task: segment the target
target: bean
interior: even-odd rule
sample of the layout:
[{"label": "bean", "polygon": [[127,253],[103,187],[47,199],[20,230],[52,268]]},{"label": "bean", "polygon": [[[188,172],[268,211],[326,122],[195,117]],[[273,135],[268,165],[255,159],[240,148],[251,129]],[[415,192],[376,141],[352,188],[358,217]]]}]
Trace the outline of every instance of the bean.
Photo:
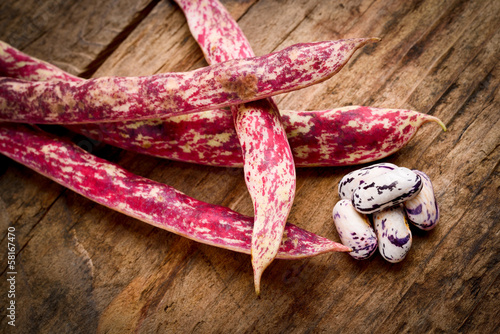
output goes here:
[{"label": "bean", "polygon": [[[202,243],[242,253],[250,254],[251,238],[254,218],[242,215],[225,207],[209,204],[190,197],[169,186],[131,173],[119,166],[90,154],[68,141],[59,139],[21,124],[0,123],[0,153],[20,163],[89,199],[134,218],[157,227]],[[352,250],[340,244],[314,234],[288,223],[285,228],[283,241],[276,258],[285,259],[296,259],[314,256],[328,252],[339,251],[347,252]]]},{"label": "bean", "polygon": [[[271,98],[231,107],[235,128],[241,148],[244,164],[245,181],[254,206],[254,222],[251,248],[255,290],[258,296],[260,293],[260,283],[263,272],[275,258],[279,249],[287,219],[294,200],[296,180],[292,152],[276,105]],[[192,1],[176,0],[185,13],[191,32],[203,51],[208,62],[215,63],[235,59],[255,56],[249,42],[237,24],[221,3],[215,0],[201,1]]]},{"label": "bean", "polygon": [[347,199],[342,199],[335,204],[332,214],[335,226],[340,238],[342,244],[353,249],[353,251],[349,253],[352,257],[359,260],[366,259],[373,255],[377,247],[377,237],[373,229],[367,216],[356,211],[352,204],[352,201]]},{"label": "bean", "polygon": [[[440,120],[432,116],[408,110],[396,109],[383,109],[361,106],[349,106],[328,110],[306,111],[280,110],[282,120],[292,151],[296,167],[339,166],[358,164],[376,161],[395,152],[408,143],[422,124],[426,122],[435,122],[446,128]],[[244,164],[241,148],[233,123],[232,112],[225,109],[218,109],[209,111],[151,120],[71,125],[70,129],[94,139],[129,150],[158,157],[213,166],[240,167]],[[52,65],[31,57],[0,41],[0,71],[10,76],[30,80],[48,80],[66,78],[70,80],[80,80]]]},{"label": "bean", "polygon": [[70,124],[149,119],[184,114],[223,107],[260,99],[313,85],[329,78],[339,71],[357,49],[376,39],[364,38],[331,41],[293,45],[279,52],[257,57],[227,61],[188,72],[176,73],[164,73],[141,77],[104,77],[79,81],[48,81],[34,82],[10,78],[0,78],[0,119],[13,122]]},{"label": "bean", "polygon": [[423,186],[422,189],[417,196],[403,203],[408,219],[415,226],[423,230],[430,230],[435,227],[439,219],[439,210],[430,178],[423,172],[416,170],[413,171],[419,175],[423,182]]},{"label": "bean", "polygon": [[28,55],[13,47],[5,42],[0,40],[0,73],[5,76],[22,79],[29,81],[64,80],[62,81],[81,81],[82,79],[66,72],[51,64]]},{"label": "bean", "polygon": [[361,213],[368,214],[376,212],[388,207],[395,206],[416,196],[420,191],[422,187],[422,181],[419,175],[404,167],[398,167],[398,168],[380,175],[367,179],[364,183],[359,185],[355,190],[353,194],[353,202],[356,209]]},{"label": "bean", "polygon": [[384,259],[390,262],[395,263],[402,261],[406,256],[411,247],[412,241],[412,234],[406,219],[404,210],[401,205],[396,205],[373,213],[373,221],[378,240],[378,248],[380,253]]},{"label": "bean", "polygon": [[[409,110],[395,109],[383,109],[361,106],[349,106],[335,109],[310,111],[280,110],[282,120],[292,152],[296,167],[311,167],[344,166],[373,162],[391,155],[406,145],[423,123],[439,121],[428,115]],[[243,159],[241,148],[233,122],[231,111],[222,109],[161,119],[135,122],[88,124],[69,126],[73,131],[124,149],[163,158],[206,165],[228,167],[243,167]],[[357,129],[351,126],[353,119],[358,123]],[[406,120],[413,119],[409,125],[405,125]],[[383,131],[380,126],[388,126]],[[345,137],[353,138],[348,142]]]},{"label": "bean", "polygon": [[363,184],[368,180],[373,177],[384,174],[399,167],[395,165],[390,163],[379,163],[362,168],[351,172],[347,174],[343,177],[339,183],[338,188],[338,194],[341,199],[347,199],[351,200],[354,192],[359,185]]}]

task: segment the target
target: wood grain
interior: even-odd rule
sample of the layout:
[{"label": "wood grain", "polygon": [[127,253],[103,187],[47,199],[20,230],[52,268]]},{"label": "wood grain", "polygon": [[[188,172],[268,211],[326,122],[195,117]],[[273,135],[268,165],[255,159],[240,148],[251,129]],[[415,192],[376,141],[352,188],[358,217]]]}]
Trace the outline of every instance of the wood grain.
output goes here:
[{"label": "wood grain", "polygon": [[[355,104],[379,107],[408,108],[440,117],[448,127],[447,133],[432,125],[424,125],[407,147],[384,161],[424,171],[431,177],[441,209],[441,221],[431,233],[414,230],[413,246],[404,262],[390,265],[379,256],[359,262],[344,254],[332,254],[299,261],[275,261],[263,275],[261,299],[254,296],[250,257],[197,243],[143,224],[87,200],[0,155],[0,256],[1,262],[0,305],[7,305],[7,227],[16,227],[16,330],[23,333],[152,333],[156,332],[251,333],[496,333],[500,328],[499,277],[500,103],[499,98],[500,2],[495,0],[349,1],[241,1],[222,1],[242,27],[258,56],[295,43],[354,37],[382,37],[381,41],[358,51],[347,66],[335,77],[319,85],[276,97],[281,109],[320,109]],[[171,1],[90,0],[82,1],[10,1],[0,5],[0,38],[25,52],[82,76],[143,75],[167,71],[184,71],[206,65],[178,7]],[[135,173],[168,184],[200,200],[229,207],[250,216],[253,208],[240,169],[207,167],[152,158],[114,148],[52,126],[48,130],[69,137],[93,153],[117,163]],[[288,221],[338,242],[330,212],[338,198],[335,190],[341,177],[357,167],[297,169],[297,195]],[[3,333],[12,331],[4,310],[0,322]]]}]

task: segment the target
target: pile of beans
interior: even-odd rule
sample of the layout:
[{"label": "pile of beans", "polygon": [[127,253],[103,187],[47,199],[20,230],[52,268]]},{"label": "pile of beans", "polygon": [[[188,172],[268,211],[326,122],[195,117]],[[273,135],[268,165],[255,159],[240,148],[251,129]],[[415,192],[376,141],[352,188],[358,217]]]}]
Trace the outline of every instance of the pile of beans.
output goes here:
[{"label": "pile of beans", "polygon": [[434,228],[439,219],[439,211],[430,179],[425,173],[388,163],[380,163],[353,171],[343,177],[338,186],[338,191],[340,199],[333,208],[333,220],[342,243],[354,250],[349,253],[354,259],[366,259],[372,256],[378,248],[379,252],[385,260],[394,263],[402,261],[410,249],[412,242],[411,224],[422,230],[430,230]]}]

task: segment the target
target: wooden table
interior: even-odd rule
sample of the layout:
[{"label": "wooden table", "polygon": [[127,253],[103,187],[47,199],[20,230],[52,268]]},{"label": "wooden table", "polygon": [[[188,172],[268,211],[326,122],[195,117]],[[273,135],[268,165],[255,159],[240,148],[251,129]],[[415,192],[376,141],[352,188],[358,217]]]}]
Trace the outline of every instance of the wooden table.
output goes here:
[{"label": "wooden table", "polygon": [[[89,201],[5,157],[0,155],[1,282],[0,291],[2,332],[35,333],[171,333],[175,332],[258,333],[489,333],[498,332],[500,324],[499,204],[500,110],[499,98],[500,0],[453,1],[378,1],[366,0],[344,1],[229,1],[223,1],[246,34],[258,56],[298,43],[354,37],[381,37],[381,42],[362,48],[337,76],[321,84],[275,98],[280,108],[310,110],[355,105],[412,109],[439,117],[449,129],[444,133],[436,124],[425,124],[405,149],[383,160],[426,172],[432,179],[442,214],[438,226],[430,232],[413,231],[413,247],[404,262],[390,265],[378,255],[360,262],[343,253],[331,253],[304,260],[274,262],[263,275],[261,298],[255,296],[249,256],[201,244],[153,227]],[[122,0],[14,1],[0,3],[0,38],[25,52],[83,77],[114,75],[144,75],[167,71],[183,71],[207,65],[191,34],[181,11],[173,1]],[[170,185],[200,200],[226,206],[247,215],[254,214],[241,169],[208,167],[150,157],[107,146],[101,142],[75,136],[76,143],[132,172]],[[342,176],[358,167],[298,168],[297,195],[288,221],[338,242],[330,212],[338,199],[336,187]],[[15,298],[8,297],[7,264],[7,227],[15,227],[16,260]],[[8,325],[6,305],[15,299],[15,329]],[[69,133],[54,128],[61,136]]]}]

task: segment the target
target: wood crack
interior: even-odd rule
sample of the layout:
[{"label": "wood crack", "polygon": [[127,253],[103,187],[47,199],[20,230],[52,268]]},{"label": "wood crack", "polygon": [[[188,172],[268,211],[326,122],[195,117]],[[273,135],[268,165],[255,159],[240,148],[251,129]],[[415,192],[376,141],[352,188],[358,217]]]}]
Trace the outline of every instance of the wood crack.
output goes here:
[{"label": "wood crack", "polygon": [[[53,200],[39,219],[34,223],[26,234],[28,237],[32,232],[44,219],[47,215],[50,210],[62,195],[66,192],[66,188],[63,188],[58,196]],[[17,250],[15,255],[16,259],[16,261],[18,257],[28,244],[34,236],[33,234],[24,244],[19,247],[16,247]],[[6,271],[8,267],[6,264],[5,266],[0,274],[0,276],[4,274]],[[19,221],[22,216],[21,216],[16,220],[16,224],[18,220]],[[16,241],[17,246],[19,246],[19,243],[18,245]],[[17,237],[16,240],[17,242]]]},{"label": "wood crack", "polygon": [[[417,45],[433,42],[431,37],[437,28],[444,24],[449,24],[442,21],[450,21],[449,13],[456,11],[456,7],[465,4],[461,0],[448,7],[428,28],[424,31],[400,57],[398,62],[399,66],[394,66],[384,82],[376,91],[372,96],[378,95],[386,89],[393,80],[388,80],[394,77],[402,66],[406,59],[415,59],[418,55],[412,55],[415,49],[420,49],[424,47],[417,47]],[[402,100],[402,104],[407,103],[408,101],[415,92],[422,82],[424,82],[436,69],[441,68],[437,65],[444,64],[456,49],[456,43],[463,41],[460,37],[469,31],[466,26],[460,30],[460,34],[454,34],[454,39],[451,43],[447,43],[447,48],[440,53],[438,57],[425,69],[425,73],[419,76],[420,80],[414,84]],[[483,22],[477,19],[483,9],[482,7],[472,18],[468,20],[469,25],[476,24]],[[465,66],[469,65],[471,61],[473,61],[483,48],[481,46],[469,59]],[[455,83],[456,79],[461,72],[457,70],[453,75],[453,79],[448,81],[450,86]],[[369,98],[363,102],[364,105],[373,103],[373,98]],[[494,33],[493,30],[485,40],[489,40]],[[432,109],[433,104],[427,109]],[[473,26],[470,30],[477,28]],[[441,98],[437,97],[436,101]],[[444,91],[448,91],[449,87],[448,88]]]},{"label": "wood crack", "polygon": [[[485,297],[488,294],[489,290],[493,288],[495,283],[496,283],[500,275],[500,273],[499,272],[487,287],[484,292],[483,292],[479,298],[475,298],[477,299],[474,305],[471,309],[469,313],[465,316],[463,320],[460,324],[456,329],[457,332],[463,332],[463,329],[466,325],[471,317],[477,310],[480,304],[480,303]],[[499,331],[495,331],[492,327],[493,331],[491,332],[497,332]],[[495,327],[498,328],[498,325]]]},{"label": "wood crack", "polygon": [[302,19],[297,21],[295,25],[277,42],[271,52],[279,51],[276,49],[283,44],[299,26],[310,17],[311,14],[318,6],[317,2],[312,8],[307,11]]},{"label": "wood crack", "polygon": [[255,1],[249,6],[241,13],[240,17],[234,19],[238,22],[254,7],[257,3],[259,3],[260,0],[256,0],[258,1]]},{"label": "wood crack", "polygon": [[[467,90],[468,95],[463,95],[462,102],[454,109],[458,110],[453,114],[453,117],[446,122],[446,126],[449,128],[456,118],[464,113],[464,110],[470,101],[474,100],[475,96],[476,96],[486,88],[490,85],[485,83],[490,81],[492,77],[492,73],[494,69],[494,64],[493,67],[489,72],[487,72],[483,79],[479,81],[476,85]],[[458,144],[465,133],[469,128],[472,125],[476,122],[480,114],[482,114],[490,105],[497,89],[496,85],[489,94],[489,98],[485,102],[486,106],[479,112],[472,115],[472,119],[463,127],[461,128],[457,138],[453,142],[451,147],[455,147]],[[432,141],[425,147],[425,149],[421,150],[417,160],[422,160],[423,155],[424,155],[428,152],[428,148],[434,146],[436,142],[442,138],[442,132],[434,137]],[[440,99],[444,99],[446,95],[444,93]],[[434,104],[434,107],[439,104],[439,103]]]},{"label": "wood crack", "polygon": [[88,64],[83,72],[78,75],[79,76],[87,79],[91,77],[108,58],[137,27],[151,12],[160,1],[161,0],[152,0],[151,2],[140,11],[139,11],[133,19],[127,26],[123,28],[121,32],[116,35],[105,48],[96,55],[93,61]]}]

